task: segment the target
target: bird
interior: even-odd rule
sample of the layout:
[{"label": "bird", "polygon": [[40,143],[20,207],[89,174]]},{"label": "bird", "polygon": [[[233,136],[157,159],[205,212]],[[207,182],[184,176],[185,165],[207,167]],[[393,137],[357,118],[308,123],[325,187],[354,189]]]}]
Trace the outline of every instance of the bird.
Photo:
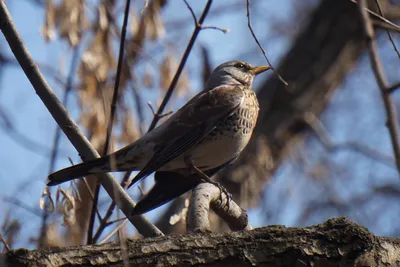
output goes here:
[{"label": "bird", "polygon": [[188,191],[201,182],[211,182],[210,177],[228,166],[237,158],[248,143],[255,127],[259,111],[259,105],[256,94],[252,88],[253,79],[257,75],[270,69],[270,66],[254,66],[241,60],[232,60],[221,64],[212,71],[203,89],[182,107],[161,124],[132,143],[108,155],[59,170],[49,175],[47,181],[48,186],[57,185],[70,180],[93,174],[117,171],[140,171],[129,184],[128,188],[154,173],[155,184],[150,190],[136,205],[132,213],[134,215],[142,214],[164,204]]}]

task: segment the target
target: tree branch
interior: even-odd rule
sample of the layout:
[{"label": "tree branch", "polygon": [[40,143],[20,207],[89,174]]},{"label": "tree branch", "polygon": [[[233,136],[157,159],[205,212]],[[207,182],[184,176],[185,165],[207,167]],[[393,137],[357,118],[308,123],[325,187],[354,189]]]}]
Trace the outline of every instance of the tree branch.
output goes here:
[{"label": "tree branch", "polygon": [[[52,91],[29,54],[15,26],[3,0],[0,0],[0,27],[10,47],[16,58],[30,82],[50,113],[56,121],[72,144],[77,150],[84,161],[100,157],[98,153],[79,129],[77,125],[68,114],[65,108],[60,102]],[[130,216],[134,203],[128,195],[110,174],[106,173],[100,175],[101,182],[107,192],[115,202],[118,198],[117,204],[122,211],[143,236],[152,236],[162,234],[155,226],[150,223],[146,217],[142,216]]]},{"label": "tree branch", "polygon": [[389,87],[388,83],[386,79],[382,64],[379,57],[377,45],[375,38],[373,26],[368,13],[366,9],[366,0],[359,0],[358,4],[360,15],[362,22],[363,28],[367,43],[367,46],[371,62],[371,64],[377,83],[380,89],[386,112],[387,116],[387,126],[389,131],[395,158],[397,169],[400,174],[400,151],[399,130],[397,124],[398,120],[396,112],[396,107],[393,101],[391,94],[387,92]]},{"label": "tree branch", "polygon": [[[316,267],[351,266],[396,266],[400,260],[400,240],[375,236],[366,229],[344,218],[338,218],[329,220],[323,224],[302,228],[287,228],[279,225],[260,228],[252,230],[219,234],[201,233],[194,233],[136,240],[127,240],[127,252],[131,266],[209,266],[273,266],[277,267],[288,266],[312,266]],[[32,266],[123,266],[123,257],[118,243],[108,243],[102,245],[80,246],[64,248],[53,248],[31,251],[23,249],[15,250],[0,256],[0,264],[17,267]]]},{"label": "tree branch", "polygon": [[209,216],[209,208],[211,207],[228,225],[232,231],[245,230],[251,230],[252,228],[248,221],[247,213],[242,209],[233,201],[229,197],[229,202],[228,204],[226,194],[213,184],[207,183],[201,183],[195,188],[193,190],[191,198],[187,221],[189,231],[211,231],[210,223],[208,218]]}]

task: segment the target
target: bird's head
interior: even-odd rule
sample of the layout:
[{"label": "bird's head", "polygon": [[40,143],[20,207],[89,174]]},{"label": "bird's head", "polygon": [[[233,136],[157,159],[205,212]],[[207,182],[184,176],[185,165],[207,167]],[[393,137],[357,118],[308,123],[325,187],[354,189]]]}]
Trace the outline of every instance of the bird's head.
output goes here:
[{"label": "bird's head", "polygon": [[206,84],[206,90],[210,90],[220,85],[235,84],[243,85],[251,87],[254,77],[259,74],[271,68],[268,66],[253,66],[248,63],[241,61],[236,60],[232,60],[224,63],[215,68],[212,72]]}]

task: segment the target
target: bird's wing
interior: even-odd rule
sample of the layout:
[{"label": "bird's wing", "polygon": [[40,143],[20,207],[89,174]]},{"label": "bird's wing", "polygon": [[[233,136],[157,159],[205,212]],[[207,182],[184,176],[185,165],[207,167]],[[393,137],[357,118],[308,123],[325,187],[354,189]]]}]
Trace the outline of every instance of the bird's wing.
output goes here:
[{"label": "bird's wing", "polygon": [[[156,171],[154,175],[155,184],[144,197],[137,202],[131,214],[132,215],[139,215],[145,213],[158,207],[166,203],[190,190],[200,183],[201,179],[197,173],[191,174],[189,178],[186,176],[178,172],[168,171]],[[204,173],[211,178],[214,175],[232,163],[238,157],[236,157],[221,165],[212,169],[206,170]]]},{"label": "bird's wing", "polygon": [[168,123],[162,136],[164,140],[156,146],[154,155],[147,164],[132,181],[129,187],[149,175],[180,155],[203,139],[209,133],[214,129],[216,124],[230,116],[241,104],[244,98],[244,88],[240,85],[224,85],[205,92],[201,92],[178,111]]}]

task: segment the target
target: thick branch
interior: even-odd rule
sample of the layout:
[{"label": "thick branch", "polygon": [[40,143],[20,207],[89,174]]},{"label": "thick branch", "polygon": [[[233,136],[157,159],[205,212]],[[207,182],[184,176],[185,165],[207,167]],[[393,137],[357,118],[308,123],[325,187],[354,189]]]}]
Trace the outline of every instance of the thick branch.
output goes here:
[{"label": "thick branch", "polygon": [[209,219],[209,211],[210,207],[226,222],[232,231],[236,231],[245,229],[250,231],[252,228],[248,221],[247,212],[242,209],[232,200],[226,196],[225,192],[216,186],[210,183],[202,183],[193,189],[192,193],[190,206],[187,218],[188,226],[188,231],[211,231]]},{"label": "thick branch", "polygon": [[[397,266],[400,262],[400,241],[396,239],[390,239],[382,237],[376,237],[363,227],[359,226],[344,218],[327,220],[324,224],[303,228],[287,228],[283,226],[273,226],[260,228],[253,230],[221,234],[195,233],[137,240],[128,240],[127,244],[129,263],[133,266],[223,266],[322,266],[326,267],[335,266]],[[20,267],[25,266],[122,266],[121,251],[119,245],[114,242],[102,245],[69,247],[70,248],[51,248],[33,251],[21,249],[12,251],[0,257],[0,263],[10,266]]]}]

